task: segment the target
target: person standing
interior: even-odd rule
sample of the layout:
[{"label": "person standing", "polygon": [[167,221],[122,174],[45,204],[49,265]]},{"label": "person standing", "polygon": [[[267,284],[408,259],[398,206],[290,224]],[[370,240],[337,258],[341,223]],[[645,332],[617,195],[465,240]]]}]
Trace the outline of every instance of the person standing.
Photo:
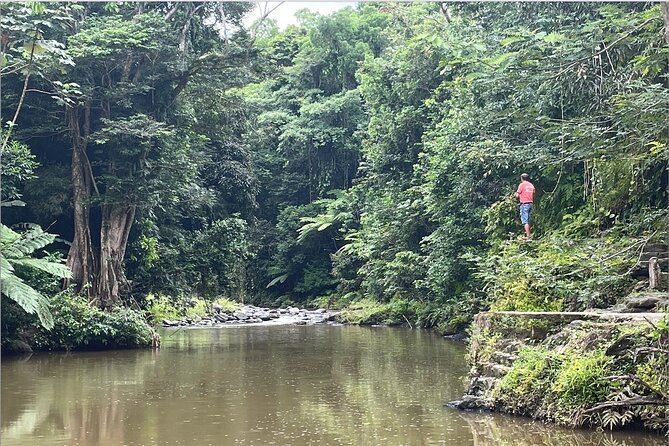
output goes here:
[{"label": "person standing", "polygon": [[531,240],[531,231],[530,227],[532,214],[535,188],[533,184],[529,181],[531,177],[526,173],[521,174],[521,181],[518,187],[515,195],[519,199],[520,205],[520,218],[525,230],[525,240]]}]

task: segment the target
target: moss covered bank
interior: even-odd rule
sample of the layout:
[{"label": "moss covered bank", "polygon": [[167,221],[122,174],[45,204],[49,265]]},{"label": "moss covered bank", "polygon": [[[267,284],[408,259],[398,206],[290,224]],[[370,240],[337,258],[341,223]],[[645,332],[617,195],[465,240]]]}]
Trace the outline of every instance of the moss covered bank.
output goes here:
[{"label": "moss covered bank", "polygon": [[451,403],[454,407],[467,410],[490,410],[527,416],[564,425],[612,428],[631,426],[667,432],[669,427],[669,316],[665,313],[563,313],[489,312],[479,314],[474,322],[468,359],[471,366],[467,393],[462,400]]}]

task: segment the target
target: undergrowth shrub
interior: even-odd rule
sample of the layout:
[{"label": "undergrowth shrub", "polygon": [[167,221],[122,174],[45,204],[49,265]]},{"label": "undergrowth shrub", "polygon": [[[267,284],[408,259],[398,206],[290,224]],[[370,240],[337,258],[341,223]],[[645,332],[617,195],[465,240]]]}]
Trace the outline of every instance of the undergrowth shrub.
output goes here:
[{"label": "undergrowth shrub", "polygon": [[154,324],[160,323],[163,319],[174,320],[180,318],[181,312],[173,303],[171,299],[167,296],[161,295],[157,296],[150,294],[146,297],[147,306],[147,310],[150,316],[151,320]]},{"label": "undergrowth shrub", "polygon": [[41,350],[73,350],[127,348],[146,347],[152,345],[154,331],[147,323],[140,312],[127,308],[116,308],[109,312],[89,304],[85,298],[68,292],[61,292],[52,299],[52,308],[54,319],[54,326],[52,330],[47,330],[40,327],[33,326],[35,333],[31,343],[34,348]]}]

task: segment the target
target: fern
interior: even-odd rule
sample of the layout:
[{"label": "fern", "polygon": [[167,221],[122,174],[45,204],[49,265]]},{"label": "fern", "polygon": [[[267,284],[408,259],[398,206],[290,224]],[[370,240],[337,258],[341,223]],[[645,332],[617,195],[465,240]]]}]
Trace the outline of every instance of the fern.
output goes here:
[{"label": "fern", "polygon": [[16,275],[14,266],[19,265],[31,269],[37,269],[60,278],[68,278],[72,275],[68,267],[62,264],[32,257],[33,253],[37,250],[45,247],[55,240],[55,235],[47,233],[38,227],[32,227],[26,232],[22,234],[17,233],[4,225],[0,225],[0,290],[2,294],[13,300],[29,314],[37,314],[42,325],[49,330],[55,325],[49,307],[49,300]]},{"label": "fern", "polygon": [[25,258],[23,259],[17,259],[12,262],[16,265],[19,265],[30,268],[38,269],[56,277],[64,279],[69,278],[71,275],[70,269],[65,265],[41,259],[33,258]]},{"label": "fern", "polygon": [[24,309],[27,313],[32,314],[36,313],[41,323],[45,328],[50,329],[53,327],[54,323],[52,315],[50,311],[48,299],[28,285],[21,279],[10,272],[3,270],[0,273],[0,288],[3,294],[13,300]]}]

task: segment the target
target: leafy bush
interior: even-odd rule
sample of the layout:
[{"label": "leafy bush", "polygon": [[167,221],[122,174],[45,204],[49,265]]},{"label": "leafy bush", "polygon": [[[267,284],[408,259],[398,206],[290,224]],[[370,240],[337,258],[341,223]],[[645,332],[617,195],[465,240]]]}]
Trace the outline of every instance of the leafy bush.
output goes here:
[{"label": "leafy bush", "polygon": [[384,303],[379,302],[372,299],[366,298],[367,299],[362,299],[351,304],[340,313],[341,320],[347,323],[364,325],[371,324],[377,324],[384,323],[388,316],[388,309],[389,305]]},{"label": "leafy bush", "polygon": [[238,307],[238,303],[235,302],[229,299],[224,297],[220,297],[214,301],[214,304],[216,304],[223,308],[221,309],[226,312],[232,312]]},{"label": "leafy bush", "polygon": [[589,407],[606,399],[611,389],[611,381],[603,379],[611,374],[609,368],[613,358],[606,356],[601,350],[587,354],[572,354],[567,360],[563,361],[562,366],[550,390],[558,397],[559,406],[562,411],[571,411],[575,408]]},{"label": "leafy bush", "polygon": [[39,328],[36,332],[32,342],[35,349],[42,350],[85,350],[146,347],[152,344],[155,332],[146,322],[140,312],[127,308],[118,308],[108,312],[89,304],[85,298],[68,292],[62,292],[52,299],[54,322],[53,329],[49,331]]},{"label": "leafy bush", "polygon": [[161,295],[157,296],[150,294],[146,296],[147,309],[154,324],[159,323],[164,319],[174,320],[179,318],[181,311],[173,304],[172,300],[167,296]]},{"label": "leafy bush", "polygon": [[187,317],[193,318],[197,317],[201,317],[207,314],[209,307],[206,301],[198,298],[194,298],[190,300],[190,305],[186,308],[185,313]]},{"label": "leafy bush", "polygon": [[528,411],[533,410],[533,416],[547,419],[564,424],[572,423],[574,415],[587,408],[606,400],[612,388],[612,382],[604,378],[611,374],[610,365],[612,360],[601,351],[586,353],[571,351],[559,352],[539,347],[527,347],[519,352],[519,356],[508,373],[502,378],[494,396],[513,412],[528,415]]},{"label": "leafy bush", "polygon": [[511,369],[501,380],[494,396],[509,407],[512,413],[527,415],[528,408],[534,408],[538,411],[546,410],[541,407],[545,404],[544,400],[563,359],[556,353],[542,348],[525,348],[519,352],[518,357]]},{"label": "leafy bush", "polygon": [[619,296],[629,292],[632,281],[627,273],[638,258],[639,238],[625,237],[615,231],[597,238],[583,239],[572,239],[556,233],[545,235],[541,240],[528,244],[514,240],[502,242],[485,257],[474,259],[481,264],[476,276],[483,281],[493,303],[492,309],[499,311],[560,311],[564,309],[575,310],[612,305]]}]

